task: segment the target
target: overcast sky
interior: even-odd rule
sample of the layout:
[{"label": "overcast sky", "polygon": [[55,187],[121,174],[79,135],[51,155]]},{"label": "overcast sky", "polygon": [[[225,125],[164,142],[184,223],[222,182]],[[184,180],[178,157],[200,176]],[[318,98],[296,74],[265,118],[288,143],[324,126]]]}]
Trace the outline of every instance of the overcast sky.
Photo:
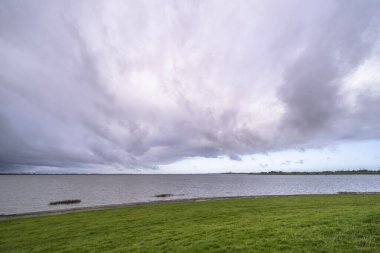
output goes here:
[{"label": "overcast sky", "polygon": [[210,1],[124,1],[69,1],[31,1],[1,0],[0,5],[0,171],[14,172],[197,173],[236,171],[303,170],[362,168],[379,169],[380,163],[380,1],[360,0],[323,1],[319,0],[277,1]]}]

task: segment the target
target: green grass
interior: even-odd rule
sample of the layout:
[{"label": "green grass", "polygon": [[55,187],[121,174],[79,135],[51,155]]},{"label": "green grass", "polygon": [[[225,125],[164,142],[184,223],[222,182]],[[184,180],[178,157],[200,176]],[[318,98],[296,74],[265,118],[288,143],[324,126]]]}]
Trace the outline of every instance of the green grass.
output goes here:
[{"label": "green grass", "polygon": [[380,195],[332,195],[328,196],[271,197],[252,199],[232,199],[139,206],[106,210],[80,212],[0,221],[0,252],[380,252]]}]

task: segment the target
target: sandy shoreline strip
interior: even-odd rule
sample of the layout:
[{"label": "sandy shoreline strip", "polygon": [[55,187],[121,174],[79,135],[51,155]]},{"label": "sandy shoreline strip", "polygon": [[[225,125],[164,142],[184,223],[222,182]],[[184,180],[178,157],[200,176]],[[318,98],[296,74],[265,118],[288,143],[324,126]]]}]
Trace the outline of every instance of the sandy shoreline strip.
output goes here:
[{"label": "sandy shoreline strip", "polygon": [[155,205],[175,203],[192,202],[214,200],[219,200],[241,198],[261,198],[270,197],[293,196],[299,196],[322,195],[334,195],[332,194],[299,194],[295,195],[263,195],[241,196],[215,197],[196,198],[182,199],[165,199],[152,201],[138,202],[115,204],[104,205],[84,207],[76,207],[64,209],[51,210],[31,212],[10,214],[1,214],[0,219],[6,219],[17,218],[30,217],[50,215],[79,212],[83,211],[87,211],[104,210],[118,208],[151,205]]},{"label": "sandy shoreline strip", "polygon": [[213,200],[239,199],[246,198],[257,198],[280,197],[305,196],[323,196],[334,195],[357,194],[361,194],[365,195],[372,194],[380,194],[380,192],[349,192],[345,193],[317,194],[305,194],[283,195],[263,195],[241,196],[213,197],[196,198],[182,199],[170,199],[160,200],[141,202],[137,202],[118,204],[101,205],[97,206],[81,207],[76,207],[64,209],[52,210],[41,211],[21,213],[9,214],[0,214],[0,220],[33,217],[40,216],[53,215],[86,211],[106,210],[109,209],[121,208],[139,206],[155,205],[175,203],[194,202]]}]

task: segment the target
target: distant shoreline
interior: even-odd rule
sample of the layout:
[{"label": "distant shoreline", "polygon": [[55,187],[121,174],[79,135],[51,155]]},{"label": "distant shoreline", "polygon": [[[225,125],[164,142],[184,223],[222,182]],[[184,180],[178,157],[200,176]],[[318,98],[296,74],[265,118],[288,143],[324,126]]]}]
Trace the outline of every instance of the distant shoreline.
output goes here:
[{"label": "distant shoreline", "polygon": [[[277,171],[261,172],[243,173],[241,174],[256,175],[367,175],[380,174],[380,170],[341,170],[337,171],[330,171],[310,172],[289,172]],[[234,173],[222,173],[225,174],[236,174]]]},{"label": "distant shoreline", "polygon": [[363,169],[361,170],[349,170],[327,171],[316,171],[312,172],[300,171],[287,172],[281,171],[257,172],[234,172],[212,173],[198,173],[190,174],[192,173],[180,174],[146,174],[124,173],[109,174],[107,173],[0,173],[0,177],[2,175],[216,175],[220,174],[225,175],[233,174],[250,175],[373,175],[380,174],[380,170],[369,170]]}]

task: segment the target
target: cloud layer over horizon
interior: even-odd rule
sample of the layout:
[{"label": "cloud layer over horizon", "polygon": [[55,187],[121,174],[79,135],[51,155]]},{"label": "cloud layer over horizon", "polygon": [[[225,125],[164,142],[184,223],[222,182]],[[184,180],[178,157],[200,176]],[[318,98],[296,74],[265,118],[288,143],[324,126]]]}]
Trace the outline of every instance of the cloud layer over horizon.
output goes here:
[{"label": "cloud layer over horizon", "polygon": [[243,155],[280,150],[314,148],[349,141],[380,139],[380,1],[358,1],[118,1],[0,1],[0,170],[13,170],[33,166],[62,167],[110,167],[122,169],[154,168],[190,157],[210,157],[227,156],[237,160]]}]

